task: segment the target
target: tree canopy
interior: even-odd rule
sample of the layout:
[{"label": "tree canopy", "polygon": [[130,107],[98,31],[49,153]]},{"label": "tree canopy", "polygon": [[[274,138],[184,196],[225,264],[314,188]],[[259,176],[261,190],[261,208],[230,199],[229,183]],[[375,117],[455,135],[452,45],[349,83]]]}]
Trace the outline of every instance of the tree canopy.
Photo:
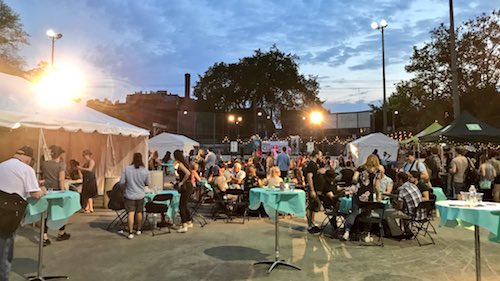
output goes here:
[{"label": "tree canopy", "polygon": [[[442,24],[430,32],[431,40],[420,48],[414,47],[410,62],[405,68],[408,73],[415,74],[412,79],[400,82],[396,87],[396,91],[389,99],[388,105],[390,111],[397,110],[401,113],[398,121],[400,124],[399,128],[413,128],[417,130],[424,128],[435,120],[448,124],[452,119],[451,71],[450,66],[449,28]],[[500,30],[499,25],[500,11],[494,11],[490,14],[483,14],[476,18],[465,22],[457,28],[456,35],[458,79],[458,85],[460,97],[461,111],[466,110],[475,116],[496,126],[500,125],[500,113],[497,108],[500,103],[500,94],[497,88],[500,76]]]},{"label": "tree canopy", "polygon": [[298,56],[281,52],[277,47],[273,45],[268,52],[264,52],[259,49],[254,52],[253,56],[240,59],[237,63],[228,64],[223,62],[216,63],[206,71],[203,76],[199,76],[199,80],[194,87],[194,95],[200,100],[204,100],[209,108],[224,111],[243,109],[262,109],[269,115],[278,118],[283,110],[300,110],[310,105],[321,103],[318,97],[319,87],[316,77],[310,76],[306,77],[298,73]]},{"label": "tree canopy", "polygon": [[28,35],[24,30],[18,14],[13,11],[9,6],[4,3],[4,1],[0,0],[0,71],[16,75],[23,75],[22,70],[25,63],[23,58],[18,54],[20,46],[28,44]]}]

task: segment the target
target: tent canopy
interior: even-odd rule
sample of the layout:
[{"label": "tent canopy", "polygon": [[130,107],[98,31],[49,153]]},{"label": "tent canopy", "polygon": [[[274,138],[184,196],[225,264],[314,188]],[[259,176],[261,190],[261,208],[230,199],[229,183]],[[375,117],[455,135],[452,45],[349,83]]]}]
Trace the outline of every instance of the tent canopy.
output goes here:
[{"label": "tent canopy", "polygon": [[369,155],[377,148],[379,155],[383,155],[384,152],[387,152],[390,156],[389,161],[396,161],[398,153],[399,143],[395,140],[381,133],[373,133],[366,136],[360,138],[351,142],[346,146],[348,153],[350,153],[354,162],[356,166],[362,165],[366,160]]},{"label": "tent canopy", "polygon": [[444,127],[441,125],[436,121],[430,125],[426,128],[414,136],[410,138],[404,140],[399,143],[403,144],[407,144],[413,142],[419,141],[420,138],[433,133]]},{"label": "tent canopy", "polygon": [[89,108],[82,103],[73,103],[61,106],[41,101],[37,96],[34,85],[28,81],[18,77],[0,73],[0,144],[2,148],[0,152],[0,161],[9,158],[21,145],[29,145],[34,148],[37,167],[46,147],[53,144],[61,146],[66,152],[64,161],[68,163],[71,158],[82,162],[81,152],[85,149],[90,149],[93,153],[93,157],[96,163],[96,172],[99,193],[102,195],[105,177],[119,176],[124,166],[129,165],[134,152],[142,152],[147,158],[147,143],[148,131],[119,120]]},{"label": "tent canopy", "polygon": [[183,135],[168,133],[165,132],[149,139],[149,146],[150,150],[157,150],[161,159],[165,154],[168,151],[172,152],[178,149],[182,151],[186,155],[193,149],[200,146],[199,142],[191,139]]},{"label": "tent canopy", "polygon": [[464,111],[452,123],[438,131],[429,135],[422,137],[421,140],[427,142],[445,141],[447,140],[457,142],[481,142],[500,143],[500,130],[485,123],[478,120],[469,113]]}]

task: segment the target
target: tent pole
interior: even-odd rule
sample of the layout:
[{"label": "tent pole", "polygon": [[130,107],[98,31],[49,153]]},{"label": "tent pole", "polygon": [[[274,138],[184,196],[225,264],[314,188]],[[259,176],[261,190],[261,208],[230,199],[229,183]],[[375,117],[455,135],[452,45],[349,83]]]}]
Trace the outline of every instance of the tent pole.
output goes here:
[{"label": "tent pole", "polygon": [[40,168],[41,152],[44,142],[43,134],[43,130],[41,127],[39,131],[38,142],[37,152],[36,167],[36,173],[38,180],[39,178],[40,172]]}]

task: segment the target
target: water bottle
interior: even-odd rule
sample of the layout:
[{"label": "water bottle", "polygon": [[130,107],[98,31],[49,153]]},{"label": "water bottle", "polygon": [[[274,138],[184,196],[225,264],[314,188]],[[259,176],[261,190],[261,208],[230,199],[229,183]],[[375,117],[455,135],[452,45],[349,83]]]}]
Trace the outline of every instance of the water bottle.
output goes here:
[{"label": "water bottle", "polygon": [[469,189],[469,202],[471,206],[473,206],[477,205],[477,191],[474,185],[471,185]]}]

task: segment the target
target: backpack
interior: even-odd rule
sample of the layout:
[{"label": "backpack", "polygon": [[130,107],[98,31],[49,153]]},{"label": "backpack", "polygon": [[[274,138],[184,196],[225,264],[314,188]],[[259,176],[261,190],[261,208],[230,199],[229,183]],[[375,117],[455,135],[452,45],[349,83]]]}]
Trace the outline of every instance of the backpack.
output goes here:
[{"label": "backpack", "polygon": [[467,185],[477,185],[479,181],[480,177],[478,172],[471,161],[470,158],[466,157],[468,164],[464,174],[464,183]]},{"label": "backpack", "polygon": [[118,181],[113,187],[111,191],[107,191],[109,199],[108,206],[109,209],[114,210],[120,210],[125,208],[124,198],[124,194],[125,190],[124,185],[121,185]]},{"label": "backpack", "polygon": [[27,206],[27,202],[19,195],[15,193],[7,193],[3,191],[0,191],[0,237],[7,237],[13,234],[17,229],[20,223],[24,216]]}]

